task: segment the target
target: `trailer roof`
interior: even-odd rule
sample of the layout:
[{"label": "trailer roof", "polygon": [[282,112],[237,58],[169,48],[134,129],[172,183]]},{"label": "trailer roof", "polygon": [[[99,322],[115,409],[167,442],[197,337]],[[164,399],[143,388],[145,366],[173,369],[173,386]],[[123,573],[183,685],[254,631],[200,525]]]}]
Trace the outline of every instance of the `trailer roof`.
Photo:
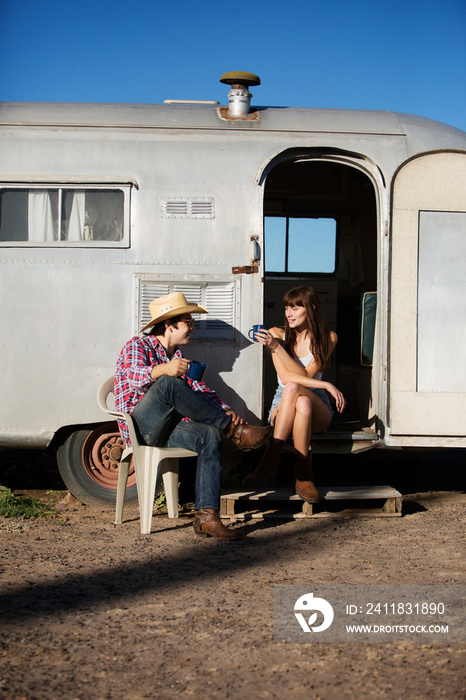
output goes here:
[{"label": "trailer roof", "polygon": [[466,133],[449,125],[414,115],[384,111],[326,109],[254,106],[250,116],[243,119],[222,118],[227,114],[227,108],[211,104],[109,104],[87,103],[14,103],[2,102],[0,106],[0,126],[75,127],[161,129],[262,131],[383,135],[396,135],[419,138],[420,132],[427,148],[466,148]]}]

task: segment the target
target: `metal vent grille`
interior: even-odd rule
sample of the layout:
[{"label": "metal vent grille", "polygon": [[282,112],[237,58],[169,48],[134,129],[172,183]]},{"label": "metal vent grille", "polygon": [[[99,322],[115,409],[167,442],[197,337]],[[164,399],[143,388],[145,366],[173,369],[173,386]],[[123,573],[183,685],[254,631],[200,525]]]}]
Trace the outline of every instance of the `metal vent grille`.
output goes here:
[{"label": "metal vent grille", "polygon": [[189,197],[185,198],[179,197],[163,197],[161,200],[161,216],[164,218],[181,218],[200,219],[215,218],[215,203],[213,197],[205,197],[199,198]]},{"label": "metal vent grille", "polygon": [[201,282],[197,283],[171,282],[160,282],[139,276],[138,281],[139,287],[137,316],[138,320],[137,332],[150,320],[149,303],[157,297],[174,292],[180,292],[184,294],[188,302],[199,304],[208,309],[209,314],[195,315],[196,329],[193,341],[200,339],[221,339],[234,340],[236,323],[235,313],[236,307],[236,288],[237,282]]}]

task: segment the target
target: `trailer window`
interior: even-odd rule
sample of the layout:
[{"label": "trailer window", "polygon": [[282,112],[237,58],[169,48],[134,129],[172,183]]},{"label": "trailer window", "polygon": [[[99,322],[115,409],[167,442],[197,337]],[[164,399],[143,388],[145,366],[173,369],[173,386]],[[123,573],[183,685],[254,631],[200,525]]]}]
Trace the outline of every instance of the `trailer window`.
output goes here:
[{"label": "trailer window", "polygon": [[336,220],[332,218],[316,218],[271,216],[265,218],[265,270],[269,273],[293,274],[298,273],[335,273],[336,247]]},{"label": "trailer window", "polygon": [[101,188],[97,187],[82,189],[66,187],[32,187],[28,188],[0,188],[0,244],[10,244],[94,245],[119,245],[127,235],[127,222],[125,213],[128,209],[126,192],[122,189]]}]

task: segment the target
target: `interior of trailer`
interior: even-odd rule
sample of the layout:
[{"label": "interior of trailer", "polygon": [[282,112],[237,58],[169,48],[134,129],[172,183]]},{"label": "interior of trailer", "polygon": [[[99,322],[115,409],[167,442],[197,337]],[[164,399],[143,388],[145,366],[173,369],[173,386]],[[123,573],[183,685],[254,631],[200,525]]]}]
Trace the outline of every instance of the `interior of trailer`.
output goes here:
[{"label": "interior of trailer", "polygon": [[[377,208],[374,184],[362,170],[334,159],[315,158],[302,154],[272,167],[266,177],[264,193],[264,251],[265,257],[264,322],[268,327],[284,325],[283,297],[286,291],[297,286],[308,285],[317,289],[324,319],[330,329],[338,333],[338,343],[323,376],[342,391],[347,401],[347,408],[342,416],[335,414],[333,426],[349,426],[352,430],[377,429],[371,400],[372,346],[374,335],[377,282]],[[264,405],[267,416],[277,383],[270,353],[266,351],[264,362]],[[372,319],[369,323],[369,311],[365,312],[366,327],[361,338],[362,302],[372,304]]]}]

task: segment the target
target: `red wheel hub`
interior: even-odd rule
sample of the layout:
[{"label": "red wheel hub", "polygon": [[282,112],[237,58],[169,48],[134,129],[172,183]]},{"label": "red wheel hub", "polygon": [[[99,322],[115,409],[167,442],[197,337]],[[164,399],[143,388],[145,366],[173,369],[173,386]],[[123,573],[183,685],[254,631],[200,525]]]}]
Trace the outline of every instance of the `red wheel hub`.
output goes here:
[{"label": "red wheel hub", "polygon": [[[89,434],[83,446],[82,455],[82,461],[87,474],[97,483],[102,486],[116,491],[117,486],[120,461],[125,445],[114,423],[108,423],[98,427]],[[132,460],[127,484],[128,488],[136,483],[133,460]]]}]

